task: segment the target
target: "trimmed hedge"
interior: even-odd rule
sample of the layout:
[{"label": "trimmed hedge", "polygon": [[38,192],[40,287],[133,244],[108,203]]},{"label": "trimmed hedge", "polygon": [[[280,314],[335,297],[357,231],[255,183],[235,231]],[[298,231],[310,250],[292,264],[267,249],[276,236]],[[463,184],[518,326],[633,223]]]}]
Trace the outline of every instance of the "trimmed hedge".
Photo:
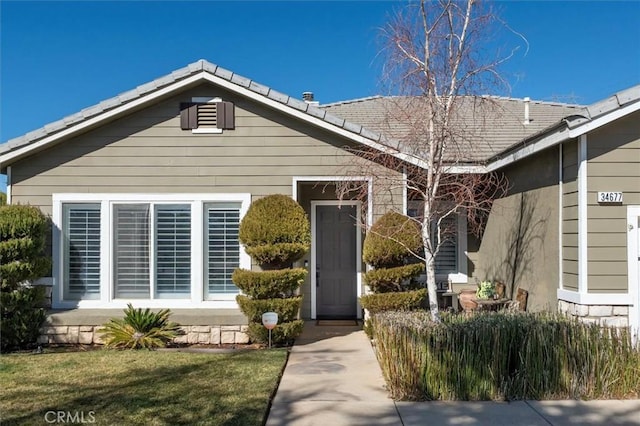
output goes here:
[{"label": "trimmed hedge", "polygon": [[4,292],[0,292],[0,350],[7,351],[25,348],[29,348],[35,346],[39,335],[39,330],[46,318],[45,310],[40,307],[44,299],[44,287],[25,287],[12,291]]},{"label": "trimmed hedge", "polygon": [[403,292],[373,293],[360,297],[361,305],[372,314],[385,311],[403,311],[414,310],[420,308],[427,295],[427,290],[423,288],[422,289]]},{"label": "trimmed hedge", "polygon": [[265,271],[252,271],[241,269],[236,269],[232,275],[232,279],[236,286],[242,290],[245,294],[253,298],[264,299],[292,296],[295,291],[302,285],[307,274],[307,270],[303,268],[288,269]]},{"label": "trimmed hedge", "polygon": [[[291,344],[302,331],[304,326],[304,320],[295,320],[295,321],[279,324],[272,330],[272,343]],[[268,343],[268,330],[260,323],[249,323],[248,330],[248,334],[252,341],[260,343]]]},{"label": "trimmed hedge", "polygon": [[412,286],[411,279],[422,273],[425,268],[423,263],[416,263],[393,268],[389,268],[375,269],[367,272],[364,276],[365,284],[369,286],[373,292],[378,293],[396,292],[410,290]]},{"label": "trimmed hedge", "polygon": [[363,246],[363,260],[375,268],[384,268],[400,266],[404,264],[406,259],[411,257],[411,252],[417,253],[421,251],[422,245],[421,231],[419,225],[413,220],[406,216],[396,212],[388,212],[379,218],[367,233]]},{"label": "trimmed hedge", "polygon": [[250,322],[262,324],[262,314],[266,312],[276,312],[278,315],[278,323],[284,323],[291,322],[297,319],[298,312],[302,302],[302,296],[298,296],[284,299],[280,298],[266,299],[252,299],[243,295],[238,295],[236,299],[242,311],[247,317]]},{"label": "trimmed hedge", "polygon": [[301,243],[278,243],[274,244],[268,244],[257,246],[246,246],[244,250],[264,269],[278,269],[284,266],[289,266],[293,261],[301,258],[308,250],[309,246]]},{"label": "trimmed hedge", "polygon": [[247,252],[260,264],[268,264],[275,267],[274,263],[285,265],[297,260],[308,251],[311,241],[310,225],[306,213],[298,203],[290,197],[282,194],[273,194],[260,199],[252,203],[247,213],[240,224],[239,233],[240,240],[245,246]]},{"label": "trimmed hedge", "polygon": [[290,267],[293,262],[301,258],[309,250],[311,240],[310,225],[306,214],[300,205],[288,196],[276,194],[264,197],[253,203],[240,224],[239,237],[246,251],[261,268],[260,272],[238,269],[234,271],[232,278],[234,282],[245,294],[236,297],[239,307],[249,320],[248,334],[252,342],[263,343],[267,341],[268,332],[262,324],[262,313],[273,312],[277,313],[279,323],[272,333],[272,342],[279,344],[288,344],[302,331],[303,321],[297,319],[303,296],[294,296],[295,292],[303,283],[307,273],[306,269]]}]

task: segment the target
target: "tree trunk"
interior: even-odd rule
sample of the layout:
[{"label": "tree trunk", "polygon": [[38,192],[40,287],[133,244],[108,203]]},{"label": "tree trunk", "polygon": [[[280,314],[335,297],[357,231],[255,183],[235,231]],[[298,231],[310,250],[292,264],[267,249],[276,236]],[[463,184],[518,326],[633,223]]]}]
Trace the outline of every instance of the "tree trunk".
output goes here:
[{"label": "tree trunk", "polygon": [[434,322],[440,322],[440,318],[437,300],[437,288],[435,272],[435,259],[433,255],[427,251],[425,253],[425,263],[427,279],[427,288],[428,292],[429,308],[431,315],[431,317]]}]

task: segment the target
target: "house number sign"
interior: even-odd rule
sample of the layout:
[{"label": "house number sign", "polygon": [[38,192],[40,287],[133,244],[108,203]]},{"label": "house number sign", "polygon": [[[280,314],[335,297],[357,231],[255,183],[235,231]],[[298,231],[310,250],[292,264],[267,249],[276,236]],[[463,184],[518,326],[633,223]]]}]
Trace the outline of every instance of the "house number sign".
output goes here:
[{"label": "house number sign", "polygon": [[612,191],[608,192],[598,192],[597,195],[597,202],[600,203],[621,203],[623,200],[623,193],[621,192],[615,192]]}]

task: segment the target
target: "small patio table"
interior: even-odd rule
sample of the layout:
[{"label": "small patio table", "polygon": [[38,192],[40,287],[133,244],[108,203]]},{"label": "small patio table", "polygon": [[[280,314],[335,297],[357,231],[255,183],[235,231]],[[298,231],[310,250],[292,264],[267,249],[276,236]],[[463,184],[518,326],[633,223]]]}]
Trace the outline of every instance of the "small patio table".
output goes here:
[{"label": "small patio table", "polygon": [[496,311],[501,309],[511,300],[507,298],[502,298],[500,299],[476,299],[475,302],[477,306],[476,310],[481,311]]}]

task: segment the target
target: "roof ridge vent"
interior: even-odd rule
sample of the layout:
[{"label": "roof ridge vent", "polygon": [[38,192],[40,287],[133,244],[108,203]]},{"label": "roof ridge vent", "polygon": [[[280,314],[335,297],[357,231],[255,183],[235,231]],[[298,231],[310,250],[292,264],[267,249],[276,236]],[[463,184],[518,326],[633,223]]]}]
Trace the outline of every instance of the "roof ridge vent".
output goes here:
[{"label": "roof ridge vent", "polygon": [[302,93],[302,98],[304,102],[310,105],[314,105],[315,106],[319,105],[319,102],[314,100],[314,93],[309,91],[306,91]]}]

